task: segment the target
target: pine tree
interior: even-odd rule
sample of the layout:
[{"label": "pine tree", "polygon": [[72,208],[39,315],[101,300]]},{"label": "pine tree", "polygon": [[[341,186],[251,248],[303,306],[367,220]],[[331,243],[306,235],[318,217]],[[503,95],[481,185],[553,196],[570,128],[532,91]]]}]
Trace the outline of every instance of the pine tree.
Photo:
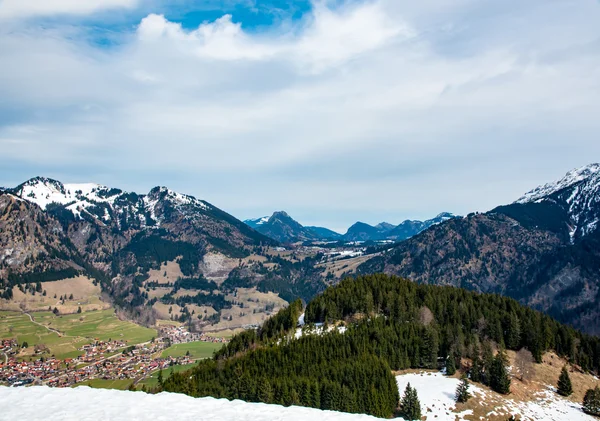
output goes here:
[{"label": "pine tree", "polygon": [[263,381],[259,389],[258,393],[258,397],[259,401],[266,403],[271,403],[273,400],[273,392],[271,384],[267,381]]},{"label": "pine tree", "polygon": [[408,382],[401,403],[401,413],[404,418],[408,420],[421,420],[421,408],[416,389],[412,388]]},{"label": "pine tree", "polygon": [[566,366],[563,366],[561,373],[558,380],[558,393],[563,396],[570,396],[573,392],[572,384]]},{"label": "pine tree", "polygon": [[163,381],[163,376],[162,369],[161,369],[158,374],[158,383],[160,387],[162,387],[164,382]]},{"label": "pine tree", "polygon": [[583,411],[591,415],[600,416],[600,389],[597,385],[594,389],[588,389],[584,397],[583,402]]},{"label": "pine tree", "polygon": [[451,355],[447,357],[446,362],[445,369],[446,367],[446,375],[451,376],[453,376],[456,372],[456,367],[454,355]]},{"label": "pine tree", "polygon": [[468,391],[469,389],[469,383],[467,378],[465,374],[461,377],[461,381],[457,387],[455,396],[456,402],[461,403],[465,403],[469,400],[471,396]]},{"label": "pine tree", "polygon": [[519,348],[520,342],[521,330],[520,323],[519,319],[515,313],[511,313],[509,320],[509,324],[507,332],[506,345],[509,349],[513,349],[515,350]]},{"label": "pine tree", "polygon": [[507,369],[505,365],[506,357],[502,349],[496,356],[493,361],[491,366],[490,375],[490,387],[495,391],[502,394],[506,394],[510,393],[510,387],[511,381],[509,377]]},{"label": "pine tree", "polygon": [[473,382],[482,382],[483,373],[482,375],[483,365],[480,356],[480,351],[479,347],[476,342],[473,347],[472,358],[472,366],[470,372],[470,377]]}]

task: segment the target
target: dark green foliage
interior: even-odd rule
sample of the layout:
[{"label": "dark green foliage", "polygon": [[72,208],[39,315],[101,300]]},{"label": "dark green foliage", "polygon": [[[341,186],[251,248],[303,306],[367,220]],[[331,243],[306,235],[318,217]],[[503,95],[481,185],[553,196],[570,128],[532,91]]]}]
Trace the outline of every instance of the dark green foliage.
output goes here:
[{"label": "dark green foliage", "polygon": [[408,383],[401,401],[400,410],[401,414],[405,419],[410,420],[421,420],[421,408],[416,389],[411,387],[410,383]]},{"label": "dark green foliage", "polygon": [[43,282],[47,282],[61,280],[79,276],[81,272],[73,268],[70,267],[62,270],[55,270],[38,273],[27,273],[21,274],[9,273],[8,278],[10,284],[13,285],[24,283]]},{"label": "dark green foliage", "polygon": [[461,378],[461,381],[458,386],[456,390],[455,397],[456,402],[461,403],[466,403],[471,397],[470,393],[469,392],[469,383],[467,378],[464,374]]},{"label": "dark green foliage", "polygon": [[211,291],[218,289],[218,286],[212,281],[208,280],[202,276],[198,276],[200,277],[178,279],[174,285],[173,293],[175,293],[180,289],[196,290]]},{"label": "dark green foliage", "polygon": [[[583,334],[570,327],[561,324],[550,317],[520,304],[513,299],[492,294],[480,294],[458,288],[416,284],[401,278],[384,275],[370,275],[341,281],[336,287],[330,288],[307,305],[305,320],[310,323],[344,319],[359,313],[374,313],[384,315],[391,323],[400,324],[407,330],[410,326],[414,332],[422,329],[419,322],[419,310],[425,306],[433,312],[434,322],[427,327],[436,331],[439,344],[438,355],[447,356],[452,349],[461,350],[470,345],[487,339],[499,344],[506,344],[508,349],[517,350],[524,347],[530,350],[537,362],[541,362],[541,357],[544,352],[551,350],[588,370],[596,372],[600,371],[600,338]],[[484,351],[484,369],[490,369],[491,360],[486,368]],[[510,347],[518,343],[516,348]]]},{"label": "dark green foliage", "polygon": [[583,400],[583,409],[586,413],[597,416],[600,416],[600,389],[597,385],[594,389],[589,389],[587,390]]},{"label": "dark green foliage", "polygon": [[[127,268],[120,268],[122,262],[127,261],[129,255],[133,255],[144,273],[151,268],[158,269],[162,262],[171,261],[180,256],[182,258],[178,260],[182,273],[187,276],[190,276],[197,272],[198,265],[204,254],[204,249],[182,241],[172,241],[161,237],[161,235],[167,235],[166,231],[156,230],[155,234],[149,235],[143,233],[136,235],[131,241],[119,254],[114,260],[113,265],[113,273],[122,273]],[[128,267],[132,273],[136,271],[136,267]]]},{"label": "dark green foliage", "polygon": [[501,394],[509,394],[511,381],[509,377],[507,368],[506,367],[506,357],[502,349],[494,358],[491,365],[490,374],[489,384],[492,389],[497,392]]},{"label": "dark green foliage", "polygon": [[573,392],[572,384],[566,366],[563,366],[561,373],[558,380],[557,390],[559,394],[566,397],[571,395]]},{"label": "dark green foliage", "polygon": [[446,358],[445,366],[446,370],[446,375],[451,376],[453,376],[456,372],[456,365],[455,358],[452,354]]},{"label": "dark green foliage", "polygon": [[332,334],[321,337],[309,336],[278,346],[262,346],[246,352],[243,356],[218,360],[205,360],[188,372],[174,373],[165,380],[163,390],[188,394],[192,396],[205,396],[290,405],[294,404],[332,410],[372,414],[379,417],[390,417],[397,406],[399,397],[395,379],[388,364],[382,359],[366,353],[360,353],[346,342],[342,334]]}]

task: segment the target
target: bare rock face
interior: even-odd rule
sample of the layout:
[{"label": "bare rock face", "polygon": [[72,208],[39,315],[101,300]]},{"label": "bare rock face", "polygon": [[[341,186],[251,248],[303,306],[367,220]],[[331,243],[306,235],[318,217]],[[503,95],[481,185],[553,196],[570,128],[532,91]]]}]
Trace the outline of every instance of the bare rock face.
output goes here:
[{"label": "bare rock face", "polygon": [[364,263],[358,270],[363,273],[383,272],[402,276],[424,283],[462,287],[482,292],[493,292],[514,297],[523,303],[546,312],[587,332],[600,334],[600,232],[598,225],[600,214],[600,165],[593,164],[570,172],[562,180],[536,188],[511,205],[501,206],[487,213],[452,219],[432,227],[418,235],[403,242],[388,252]]},{"label": "bare rock face", "polygon": [[78,253],[70,245],[61,225],[55,220],[47,216],[40,208],[9,193],[0,191],[0,279],[7,279],[10,273],[17,274],[39,271],[74,269],[80,269],[78,263]]}]

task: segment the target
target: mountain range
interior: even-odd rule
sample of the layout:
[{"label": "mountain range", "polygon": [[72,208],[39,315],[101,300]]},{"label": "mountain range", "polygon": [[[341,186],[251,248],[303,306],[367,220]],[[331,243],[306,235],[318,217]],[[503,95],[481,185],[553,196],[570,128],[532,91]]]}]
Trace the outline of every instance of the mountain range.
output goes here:
[{"label": "mountain range", "polygon": [[413,236],[433,225],[443,222],[456,216],[450,213],[444,212],[433,218],[425,221],[407,220],[396,226],[387,222],[383,222],[373,226],[362,222],[358,222],[352,225],[345,234],[340,234],[327,228],[311,226],[303,226],[283,211],[279,211],[269,216],[243,221],[248,225],[266,236],[283,243],[292,243],[302,241],[343,241],[347,242],[388,240],[401,241]]},{"label": "mountain range", "polygon": [[[14,188],[0,189],[0,295],[6,297],[16,284],[57,280],[83,273],[99,281],[114,304],[142,318],[152,318],[150,309],[157,299],[148,296],[150,274],[159,271],[166,263],[175,264],[188,290],[197,291],[197,295],[186,298],[177,293],[181,285],[173,285],[173,291],[159,298],[163,304],[191,304],[212,306],[216,311],[231,305],[222,296],[241,287],[254,287],[263,292],[275,292],[288,301],[299,297],[308,300],[347,273],[369,274],[381,272],[403,276],[417,282],[462,287],[476,291],[503,294],[590,333],[600,334],[600,164],[592,164],[569,172],[559,180],[533,189],[514,202],[483,213],[473,213],[461,218],[447,213],[424,222],[406,221],[397,226],[383,223],[373,226],[357,223],[343,236],[318,227],[304,227],[284,212],[277,212],[270,217],[244,223],[206,201],[157,186],[145,194],[138,194],[94,184],[65,184],[48,178],[36,177]],[[372,249],[373,256],[365,255],[328,267],[327,252],[302,254],[301,249],[293,247],[289,256],[276,250],[282,243],[322,240],[365,241],[372,239],[392,239],[396,244]],[[367,251],[357,248],[358,255]]]},{"label": "mountain range", "polygon": [[525,304],[545,312],[590,333],[600,334],[600,232],[597,227],[600,216],[600,164],[593,164],[568,172],[561,180],[538,187],[511,204],[498,207],[486,213],[471,214],[463,218],[454,218],[436,225],[362,264],[358,269],[361,274],[382,272],[404,276],[417,282],[462,287],[482,292],[492,292],[510,296]]}]

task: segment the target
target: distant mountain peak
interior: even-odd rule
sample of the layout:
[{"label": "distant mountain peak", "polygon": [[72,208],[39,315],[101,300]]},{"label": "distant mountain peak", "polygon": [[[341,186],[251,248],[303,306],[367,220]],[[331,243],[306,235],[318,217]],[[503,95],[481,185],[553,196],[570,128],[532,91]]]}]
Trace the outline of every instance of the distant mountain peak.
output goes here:
[{"label": "distant mountain peak", "polygon": [[515,203],[525,203],[537,201],[552,194],[588,179],[592,177],[600,177],[600,163],[593,163],[582,167],[570,170],[562,179],[539,186],[528,192],[516,201]]},{"label": "distant mountain peak", "polygon": [[326,228],[318,227],[305,227],[295,220],[285,211],[276,211],[271,216],[245,220],[246,224],[264,235],[281,242],[309,241],[316,240],[326,240],[339,238],[341,235]]}]

